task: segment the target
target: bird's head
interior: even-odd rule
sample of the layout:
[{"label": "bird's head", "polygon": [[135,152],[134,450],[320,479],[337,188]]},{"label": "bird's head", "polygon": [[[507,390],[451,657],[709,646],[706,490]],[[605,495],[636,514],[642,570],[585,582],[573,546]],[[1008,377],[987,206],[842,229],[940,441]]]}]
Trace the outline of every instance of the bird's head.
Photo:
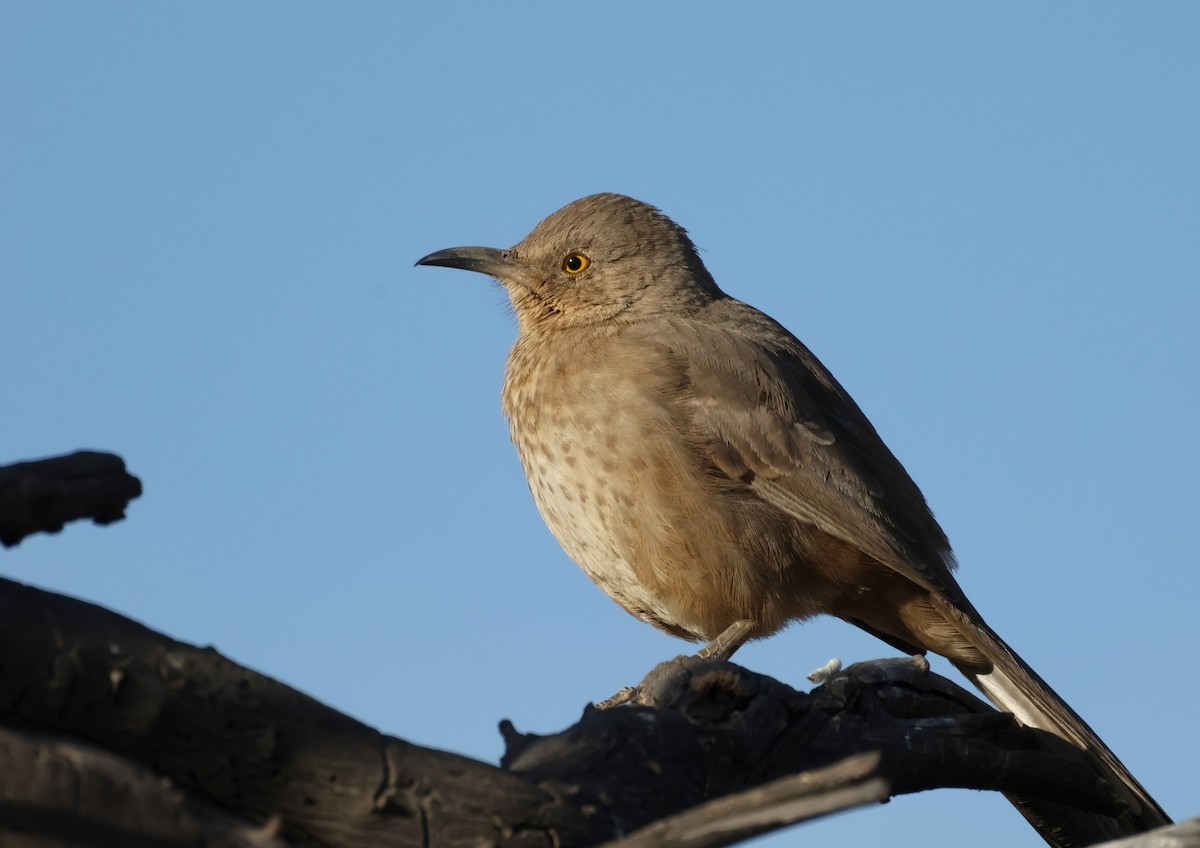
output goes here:
[{"label": "bird's head", "polygon": [[522,331],[592,325],[615,321],[633,321],[659,314],[684,311],[723,295],[702,263],[686,231],[654,207],[623,195],[607,193],[592,195],[570,203],[543,220],[524,239],[511,248],[461,247],[438,251],[420,259],[416,264],[452,267],[488,274],[503,283],[515,310]]}]

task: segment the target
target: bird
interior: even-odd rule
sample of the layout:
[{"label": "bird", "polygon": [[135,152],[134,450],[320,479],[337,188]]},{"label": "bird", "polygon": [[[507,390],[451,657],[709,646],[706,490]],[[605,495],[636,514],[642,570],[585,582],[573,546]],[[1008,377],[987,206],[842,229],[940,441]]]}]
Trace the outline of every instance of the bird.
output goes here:
[{"label": "bird", "polygon": [[1117,836],[1171,823],[1166,813],[1084,721],[985,621],[955,580],[952,548],[921,491],[846,390],[798,338],[766,314],[724,292],[707,269],[686,230],[652,205],[615,193],[600,193],[574,201],[548,216],[512,248],[458,247],[433,252],[416,263],[479,272],[499,280],[508,296],[519,327],[505,370],[501,403],[537,509],[568,555],[618,604],[639,619],[681,639],[707,642],[702,655],[727,659],[746,641],[772,635],[790,623],[825,613],[849,622],[910,654],[931,651],[948,659],[993,702],[1023,724],[1058,736],[1082,752],[1123,798],[1128,810],[1109,835]]}]

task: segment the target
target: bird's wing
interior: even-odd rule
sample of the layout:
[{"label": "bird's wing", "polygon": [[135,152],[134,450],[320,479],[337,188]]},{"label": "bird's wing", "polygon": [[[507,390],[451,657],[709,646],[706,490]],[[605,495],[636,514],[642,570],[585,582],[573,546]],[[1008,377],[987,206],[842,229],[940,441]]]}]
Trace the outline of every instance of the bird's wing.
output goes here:
[{"label": "bird's wing", "polygon": [[949,543],[930,511],[921,492],[849,395],[804,345],[771,318],[736,300],[719,300],[708,308],[722,312],[682,320],[657,339],[668,346],[689,377],[683,394],[688,430],[719,472],[744,483],[771,505],[845,542],[957,603],[964,597],[950,573],[954,565]]},{"label": "bird's wing", "polygon": [[978,616],[953,579],[950,545],[929,510],[920,491],[848,394],[803,344],[770,318],[739,302],[718,300],[698,315],[671,319],[653,335],[675,370],[687,375],[680,385],[680,429],[692,438],[696,449],[709,459],[713,473],[737,480],[774,507],[852,545],[937,594],[959,611],[948,616],[960,648],[977,651],[983,662],[952,661],[1002,709],[1015,713],[1021,722],[1048,731],[1079,747],[1131,807],[1121,819],[1082,813],[1068,819],[1080,845],[1169,824],[1170,818],[1083,720]]}]

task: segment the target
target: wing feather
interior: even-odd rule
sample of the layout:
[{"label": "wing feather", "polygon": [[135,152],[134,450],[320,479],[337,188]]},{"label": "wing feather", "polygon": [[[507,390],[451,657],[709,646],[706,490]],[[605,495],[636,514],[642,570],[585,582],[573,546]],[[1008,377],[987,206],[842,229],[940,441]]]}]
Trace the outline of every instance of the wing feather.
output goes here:
[{"label": "wing feather", "polygon": [[655,341],[669,348],[674,362],[684,364],[687,385],[681,386],[686,420],[682,426],[718,472],[747,485],[766,502],[799,520],[861,549],[864,553],[958,603],[966,602],[951,573],[955,563],[948,542],[915,483],[880,438],[861,410],[820,361],[781,325],[751,307],[733,299],[721,299],[707,306],[708,313],[677,321]]}]

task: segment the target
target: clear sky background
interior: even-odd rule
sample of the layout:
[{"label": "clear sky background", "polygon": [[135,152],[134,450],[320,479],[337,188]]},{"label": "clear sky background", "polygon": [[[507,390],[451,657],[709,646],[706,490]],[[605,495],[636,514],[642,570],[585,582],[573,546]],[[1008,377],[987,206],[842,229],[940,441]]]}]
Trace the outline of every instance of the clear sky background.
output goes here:
[{"label": "clear sky background", "polygon": [[[500,289],[478,275],[412,265],[428,251],[461,244],[510,245],[563,203],[596,191],[620,191],[656,204],[690,230],[720,285],[784,322],[833,369],[922,487],[957,549],[962,584],[996,629],[1081,712],[1176,818],[1200,814],[1196,782],[1200,558],[1197,554],[1200,270],[1200,4],[1181,2],[754,4],[4,2],[0,12],[0,463],[93,448],[119,452],[146,488],[121,525],[77,526],[0,553],[4,575],[93,601],[274,676],[391,734],[494,762],[502,750],[495,723],[509,717],[522,731],[553,732],[574,723],[583,708],[687,647],[626,615],[570,564],[536,514],[498,407],[503,360],[516,331]],[[939,790],[774,837],[760,844],[1024,845],[1041,843],[999,795]],[[743,664],[795,684],[833,655],[849,662],[894,652],[839,621],[795,627],[738,655]]]}]

